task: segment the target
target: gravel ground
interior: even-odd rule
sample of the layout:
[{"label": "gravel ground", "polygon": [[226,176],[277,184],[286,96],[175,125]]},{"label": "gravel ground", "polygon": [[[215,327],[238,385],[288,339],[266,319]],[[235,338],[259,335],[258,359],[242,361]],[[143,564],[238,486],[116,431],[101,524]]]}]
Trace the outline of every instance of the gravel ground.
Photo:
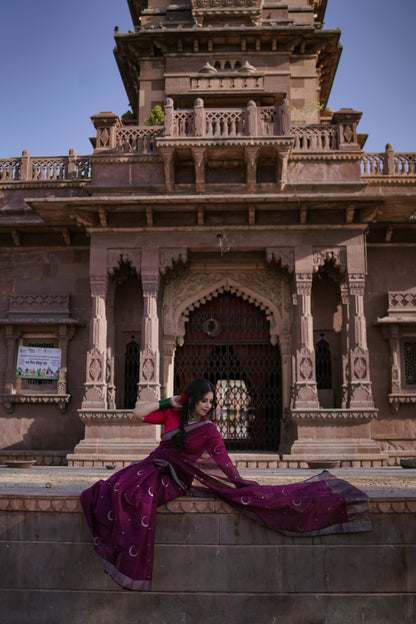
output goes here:
[{"label": "gravel ground", "polygon": [[[0,465],[0,494],[29,494],[77,495],[96,481],[100,479],[106,479],[116,471],[104,468],[81,468],[36,466],[22,469]],[[403,496],[416,497],[416,469],[404,469],[400,467],[384,467],[382,468],[346,468],[332,469],[330,472],[339,477],[366,491],[371,495],[396,497]],[[251,479],[263,484],[277,485],[305,480],[322,471],[314,469],[284,469],[241,469],[240,474],[247,479]]]}]

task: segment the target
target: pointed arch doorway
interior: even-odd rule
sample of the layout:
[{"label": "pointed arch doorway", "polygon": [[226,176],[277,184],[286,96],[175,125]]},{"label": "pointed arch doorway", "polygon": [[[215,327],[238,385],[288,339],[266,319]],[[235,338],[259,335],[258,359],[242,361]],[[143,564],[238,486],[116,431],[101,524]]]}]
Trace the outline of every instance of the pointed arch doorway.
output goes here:
[{"label": "pointed arch doorway", "polygon": [[269,323],[263,310],[252,303],[230,292],[223,292],[192,311],[186,324],[184,344],[175,351],[175,393],[179,393],[192,378],[202,377],[208,379],[216,386],[218,405],[214,420],[229,450],[278,451],[280,439],[280,424],[282,407],[281,392],[281,361],[279,347],[271,345]]}]

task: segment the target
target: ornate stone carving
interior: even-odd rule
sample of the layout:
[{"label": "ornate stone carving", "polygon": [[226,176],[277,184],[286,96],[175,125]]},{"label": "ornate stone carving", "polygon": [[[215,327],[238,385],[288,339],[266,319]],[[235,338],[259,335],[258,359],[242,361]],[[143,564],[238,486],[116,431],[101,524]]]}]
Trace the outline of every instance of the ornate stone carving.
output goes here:
[{"label": "ornate stone carving", "polygon": [[412,405],[416,405],[416,393],[400,393],[392,392],[388,397],[390,406],[392,412],[397,414],[399,410],[400,405],[403,404]]},{"label": "ornate stone carving", "polygon": [[297,407],[302,406],[306,404],[314,404],[318,402],[318,396],[317,392],[316,383],[313,382],[309,383],[296,382],[294,387],[293,394],[293,405]]},{"label": "ornate stone carving", "polygon": [[10,295],[9,310],[9,315],[36,314],[48,315],[55,314],[69,315],[69,295],[51,295]]},{"label": "ornate stone carving", "polygon": [[353,368],[354,378],[357,379],[363,379],[366,377],[367,373],[367,364],[366,360],[363,356],[359,356],[354,358],[353,364]]},{"label": "ornate stone carving", "polygon": [[42,405],[52,404],[57,406],[61,413],[65,413],[67,410],[68,404],[71,398],[69,394],[61,394],[58,388],[58,394],[14,394],[8,395],[6,394],[0,397],[0,401],[3,405],[6,412],[8,413],[12,413],[15,404]]},{"label": "ornate stone carving", "polygon": [[142,352],[140,357],[141,361],[141,379],[146,382],[150,382],[154,381],[155,377],[155,355],[149,350],[145,350],[147,351]]},{"label": "ornate stone carving", "polygon": [[365,273],[348,273],[348,282],[350,295],[363,296],[365,287]]},{"label": "ornate stone carving", "polygon": [[113,425],[128,424],[137,425],[137,423],[141,422],[138,418],[133,415],[133,411],[118,410],[112,409],[91,409],[93,410],[86,409],[82,409],[78,411],[80,419],[86,424],[100,424]]},{"label": "ornate stone carving", "polygon": [[92,350],[87,353],[87,376],[88,380],[92,382],[103,381],[103,367],[104,357],[102,352],[95,346]]},{"label": "ornate stone carving", "polygon": [[416,292],[410,292],[388,291],[388,304],[389,312],[408,311],[416,312]]},{"label": "ornate stone carving", "polygon": [[84,396],[83,405],[89,403],[93,404],[98,403],[104,403],[106,399],[104,392],[104,386],[90,385],[86,387]]},{"label": "ornate stone carving", "polygon": [[295,266],[295,252],[293,247],[275,247],[271,248],[266,248],[266,257],[268,262],[280,262],[282,267],[288,268],[289,273],[293,273]]},{"label": "ornate stone carving", "polygon": [[312,273],[295,273],[296,295],[311,295],[312,289]]},{"label": "ornate stone carving", "polygon": [[326,264],[331,264],[336,267],[340,267],[341,271],[346,271],[346,251],[345,247],[323,248],[313,247],[313,268],[314,272],[318,271],[320,267],[322,267]]},{"label": "ornate stone carving", "polygon": [[296,421],[312,421],[316,423],[322,422],[325,423],[337,422],[341,423],[357,421],[360,422],[369,422],[377,417],[377,410],[373,409],[324,409],[305,408],[301,409],[291,409],[290,414],[291,418]]},{"label": "ornate stone carving", "polygon": [[142,274],[141,278],[142,282],[143,296],[153,298],[157,297],[159,288],[159,275],[155,274],[146,275],[148,274]]},{"label": "ornate stone carving", "polygon": [[159,259],[160,273],[165,274],[168,268],[172,269],[174,265],[180,262],[186,265],[187,259],[187,248],[183,247],[177,247],[173,248],[161,248],[159,254]]},{"label": "ornate stone carving", "polygon": [[372,403],[372,390],[370,382],[356,383],[352,382],[349,389],[350,397],[350,405],[353,406],[361,403],[368,404]]},{"label": "ornate stone carving", "polygon": [[163,327],[165,335],[176,335],[178,344],[183,344],[183,337],[185,333],[185,325],[189,312],[209,299],[225,291],[231,292],[243,297],[263,310],[270,322],[271,343],[276,344],[278,337],[281,333],[291,334],[291,312],[290,291],[287,282],[272,271],[242,271],[228,272],[222,271],[206,273],[202,272],[189,272],[167,282],[165,290],[163,316]]},{"label": "ornate stone carving", "polygon": [[110,275],[114,275],[115,271],[120,268],[121,264],[125,262],[131,265],[136,271],[139,275],[141,268],[141,250],[137,249],[132,249],[128,250],[124,249],[107,249],[107,271]]},{"label": "ornate stone carving", "polygon": [[302,380],[308,380],[312,379],[314,367],[312,358],[308,357],[301,357],[299,365],[299,374],[300,372],[299,378]]},{"label": "ornate stone carving", "polygon": [[100,297],[105,298],[107,293],[108,283],[108,275],[90,275],[90,281],[91,293],[92,297]]}]

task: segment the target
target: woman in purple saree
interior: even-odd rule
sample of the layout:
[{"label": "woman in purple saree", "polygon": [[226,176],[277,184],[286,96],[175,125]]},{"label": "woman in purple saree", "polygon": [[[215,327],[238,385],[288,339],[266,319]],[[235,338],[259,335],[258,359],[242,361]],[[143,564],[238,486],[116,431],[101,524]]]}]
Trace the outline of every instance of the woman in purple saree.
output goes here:
[{"label": "woman in purple saree", "polygon": [[179,496],[204,494],[217,496],[256,521],[276,531],[289,535],[315,535],[367,531],[371,530],[368,509],[368,497],[364,492],[325,471],[304,482],[281,486],[260,485],[256,482],[243,479],[227,454],[224,443],[215,426],[207,417],[215,405],[214,387],[207,380],[195,380],[187,386],[183,395],[162,401],[138,404],[134,413],[145,423],[165,424],[165,430],[158,447],[144,460],[135,462],[115,473],[105,481],[99,481],[81,494],[81,502],[93,540],[94,548],[104,568],[116,583],[127,589],[149,591],[151,587],[156,517],[156,508]]}]

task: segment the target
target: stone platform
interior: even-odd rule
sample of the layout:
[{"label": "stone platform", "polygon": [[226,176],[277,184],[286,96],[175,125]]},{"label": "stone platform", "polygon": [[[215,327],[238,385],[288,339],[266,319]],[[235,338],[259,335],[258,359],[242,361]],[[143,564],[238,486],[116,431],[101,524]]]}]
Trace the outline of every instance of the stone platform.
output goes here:
[{"label": "stone platform", "polygon": [[[160,508],[158,513],[153,586],[151,593],[124,592],[103,572],[94,554],[79,502],[79,493],[98,479],[107,477],[114,471],[103,468],[35,467],[28,469],[0,468],[0,589],[1,621],[7,624],[73,624],[81,622],[108,624],[133,622],[151,624],[319,624],[414,624],[416,591],[416,470],[398,468],[342,468],[330,471],[369,492],[373,530],[368,533],[314,537],[287,537],[264,528],[215,498],[179,498]],[[280,484],[304,480],[319,471],[307,469],[269,469],[241,469],[242,476],[264,483]]]}]

